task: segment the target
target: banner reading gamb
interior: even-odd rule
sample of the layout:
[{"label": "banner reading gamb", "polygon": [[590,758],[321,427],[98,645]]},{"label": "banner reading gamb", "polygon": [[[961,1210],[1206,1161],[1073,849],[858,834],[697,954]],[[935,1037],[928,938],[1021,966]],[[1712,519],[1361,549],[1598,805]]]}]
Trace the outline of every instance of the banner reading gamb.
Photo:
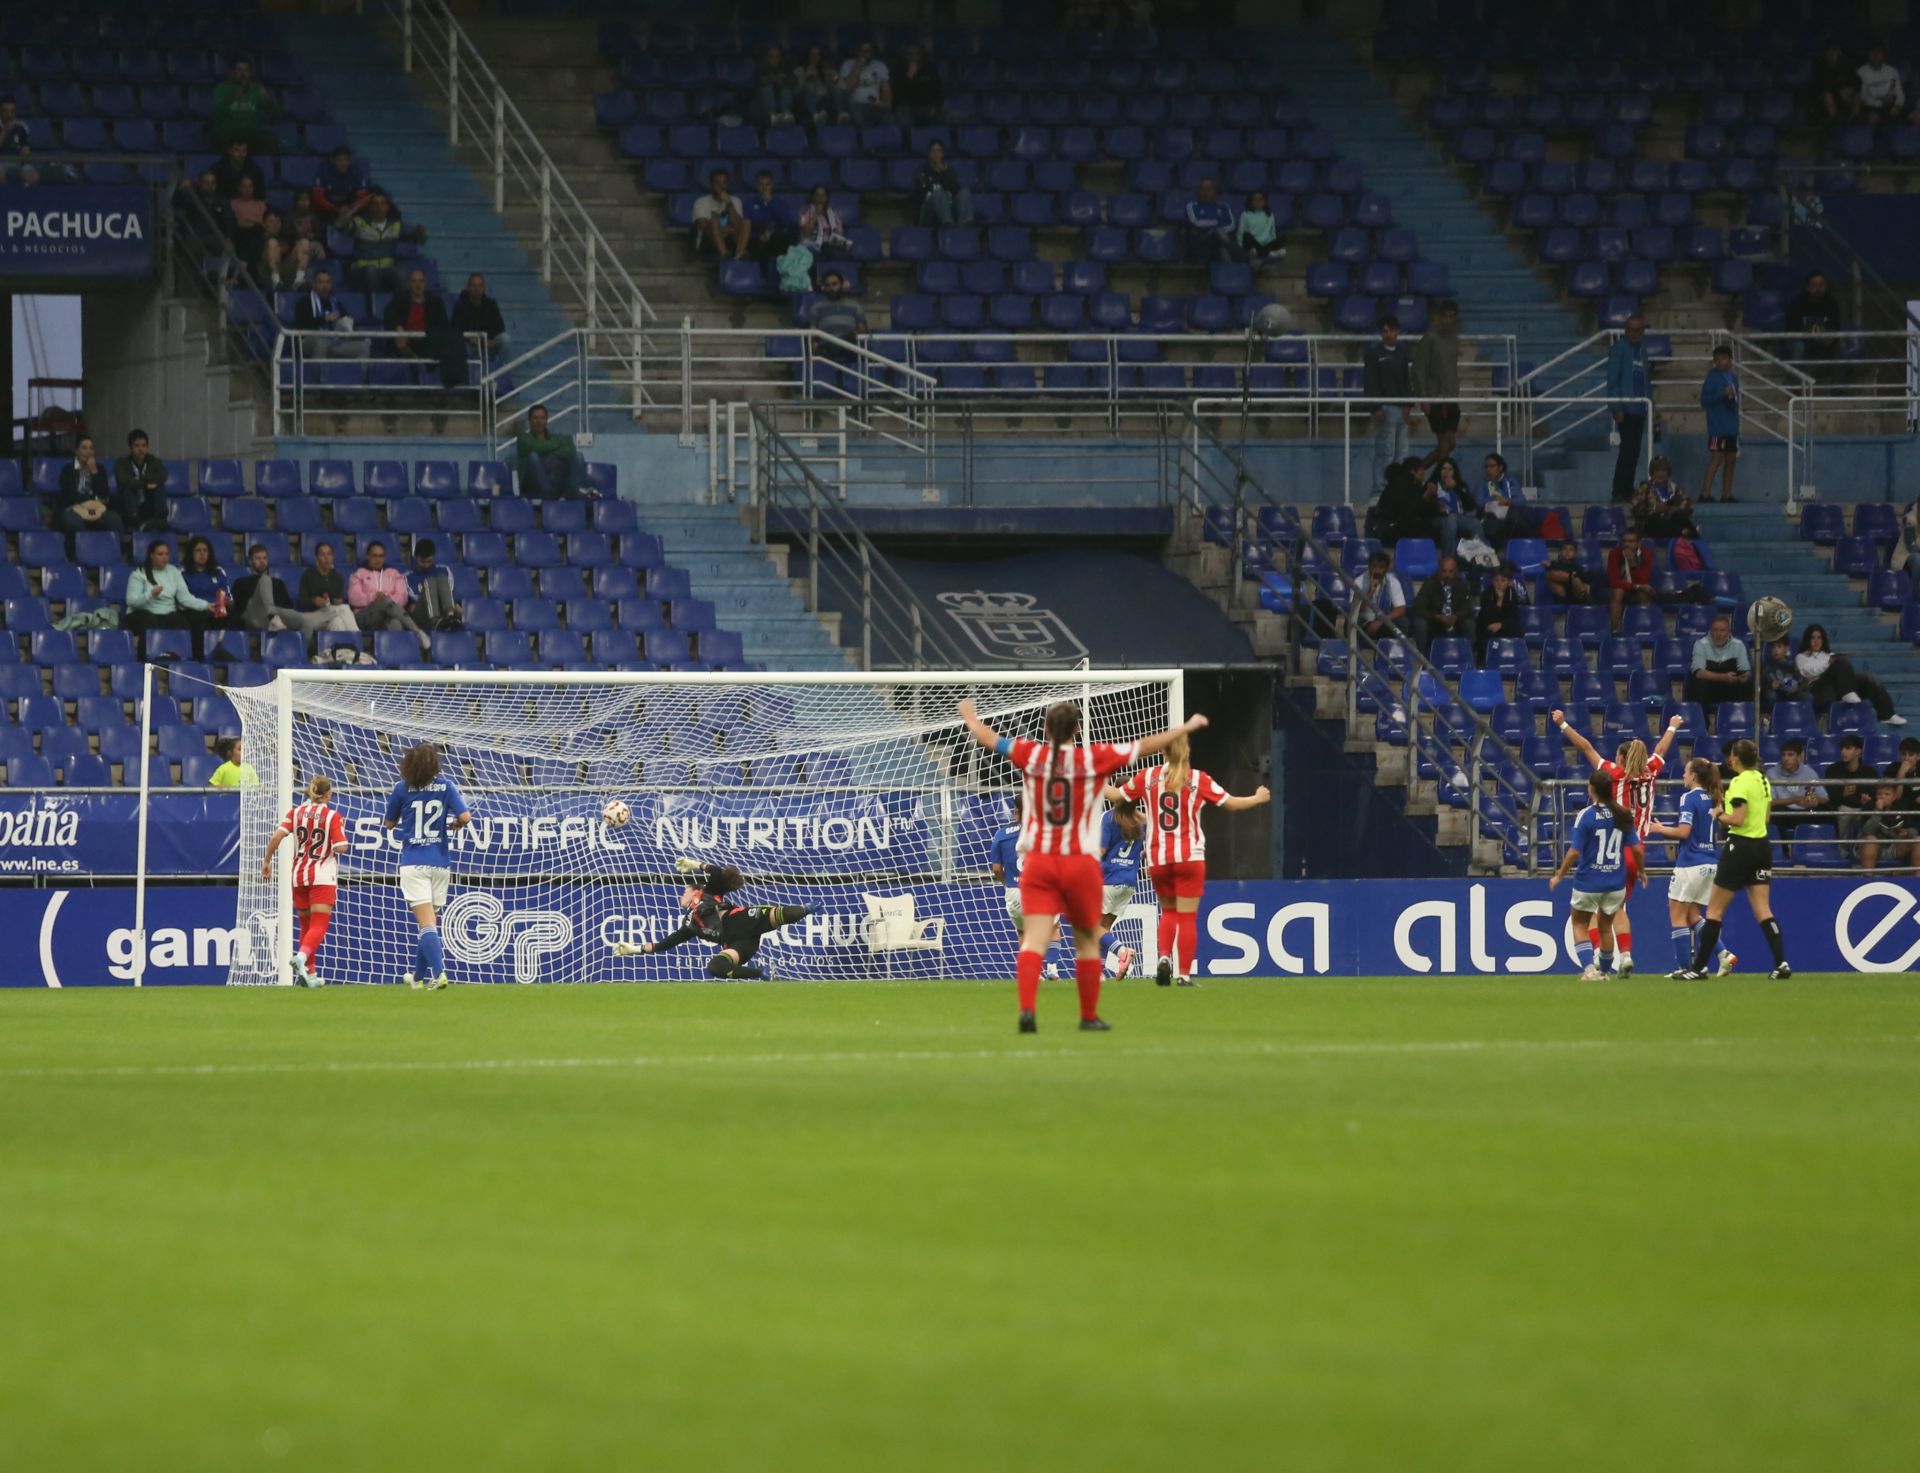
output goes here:
[{"label": "banner reading gamb", "polygon": [[0,186],[0,276],[105,280],[151,277],[155,269],[153,194],[145,185],[10,185]]}]

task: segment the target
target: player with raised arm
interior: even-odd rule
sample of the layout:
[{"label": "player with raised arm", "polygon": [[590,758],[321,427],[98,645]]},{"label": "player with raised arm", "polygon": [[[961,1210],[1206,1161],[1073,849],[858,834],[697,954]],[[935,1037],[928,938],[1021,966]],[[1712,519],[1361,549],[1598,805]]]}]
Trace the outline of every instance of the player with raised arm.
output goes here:
[{"label": "player with raised arm", "polygon": [[327,933],[336,901],[338,856],[349,849],[342,815],[328,803],[334,786],[329,778],[316,775],[308,784],[304,801],[289,810],[268,842],[261,868],[261,879],[271,879],[275,853],[288,837],[294,839],[291,880],[297,943],[290,963],[295,986],[319,987],[325,984],[312,970],[315,956]]},{"label": "player with raised arm", "polygon": [[[1720,853],[1713,814],[1721,798],[1720,768],[1709,759],[1696,757],[1687,764],[1683,780],[1685,787],[1676,824],[1654,824],[1648,832],[1678,841],[1669,889],[1669,908],[1677,966],[1666,975],[1674,979],[1691,969],[1698,928],[1705,911]],[[1722,946],[1715,975],[1727,976],[1737,963],[1737,956]]]},{"label": "player with raised arm", "polygon": [[1197,953],[1198,913],[1205,886],[1205,836],[1201,821],[1202,806],[1218,806],[1232,812],[1270,802],[1269,788],[1262,784],[1252,795],[1232,796],[1209,773],[1191,767],[1190,741],[1183,735],[1169,744],[1164,764],[1136,772],[1121,786],[1104,790],[1109,801],[1131,800],[1143,807],[1148,831],[1145,865],[1160,905],[1158,944],[1161,958],[1155,975],[1159,985],[1193,985],[1181,962],[1193,967]]},{"label": "player with raised arm", "polygon": [[763,937],[771,931],[805,918],[811,911],[798,905],[743,906],[734,902],[732,894],[746,883],[739,869],[723,864],[707,864],[682,856],[675,865],[689,880],[678,903],[689,916],[684,924],[657,942],[616,942],[610,947],[617,956],[630,957],[670,950],[696,938],[712,942],[719,948],[709,960],[706,971],[715,978],[755,980],[763,978],[765,973],[751,962]]},{"label": "player with raised arm", "polygon": [[[1593,803],[1584,808],[1574,823],[1568,850],[1548,885],[1554,890],[1577,864],[1571,901],[1576,957],[1582,965],[1581,980],[1598,981],[1612,972],[1616,917],[1624,912],[1627,897],[1625,853],[1642,843],[1630,813],[1617,801],[1613,779],[1598,770],[1588,780]],[[1598,930],[1598,942],[1580,939],[1591,925]]]},{"label": "player with raised arm", "polygon": [[1122,798],[1101,816],[1100,851],[1103,887],[1100,948],[1115,978],[1127,977],[1134,959],[1133,948],[1118,944],[1113,929],[1118,917],[1131,902],[1137,886],[1146,826],[1137,804]]},{"label": "player with raised arm", "polygon": [[442,773],[441,755],[435,744],[422,742],[406,750],[399,763],[401,778],[389,794],[384,820],[386,830],[397,830],[401,846],[399,882],[403,900],[411,909],[419,927],[412,970],[402,976],[409,988],[439,990],[449,986],[443,942],[437,927],[438,911],[445,906],[450,876],[448,845],[451,835],[471,821],[471,813],[456,784]]},{"label": "player with raised arm", "polygon": [[[1603,759],[1584,734],[1566,723],[1563,710],[1553,710],[1550,717],[1563,736],[1582,753],[1593,767],[1614,783],[1613,798],[1631,814],[1637,832],[1643,839],[1651,826],[1655,784],[1664,770],[1666,756],[1684,720],[1678,715],[1672,717],[1650,756],[1643,740],[1635,739],[1619,744],[1614,762]],[[1623,978],[1631,975],[1634,968],[1630,919],[1623,907],[1613,929],[1619,943],[1618,965]],[[1637,845],[1628,848],[1626,890],[1629,902],[1644,862],[1644,849]],[[1597,928],[1588,938],[1597,948],[1600,937]]]},{"label": "player with raised arm", "polygon": [[1680,974],[1684,980],[1702,980],[1708,975],[1706,967],[1719,941],[1724,915],[1735,893],[1744,890],[1754,917],[1767,941],[1775,964],[1769,975],[1774,980],[1789,980],[1793,974],[1785,958],[1782,931],[1770,908],[1772,850],[1767,826],[1772,801],[1770,784],[1762,772],[1758,748],[1751,739],[1735,741],[1727,753],[1736,774],[1726,788],[1723,805],[1711,816],[1729,829],[1729,836],[1716,869],[1691,968]]},{"label": "player with raised arm", "polygon": [[1077,744],[1082,722],[1080,708],[1068,701],[1057,702],[1046,711],[1044,740],[1004,738],[979,718],[972,700],[958,702],[958,713],[977,743],[1008,758],[1025,777],[1021,886],[1024,935],[1016,966],[1020,1033],[1037,1033],[1036,1008],[1044,956],[1063,914],[1072,926],[1082,1031],[1108,1031],[1109,1025],[1097,1015],[1103,968],[1100,955],[1102,885],[1098,848],[1098,801],[1105,778],[1168,746],[1178,737],[1206,726],[1206,717],[1196,714],[1177,727],[1132,742]]}]

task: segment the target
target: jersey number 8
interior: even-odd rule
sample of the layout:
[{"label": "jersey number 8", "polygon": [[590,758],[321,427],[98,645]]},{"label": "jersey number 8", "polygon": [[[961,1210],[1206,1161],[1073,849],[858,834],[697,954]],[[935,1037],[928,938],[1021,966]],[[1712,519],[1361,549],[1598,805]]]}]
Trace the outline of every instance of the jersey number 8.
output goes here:
[{"label": "jersey number 8", "polygon": [[1164,832],[1175,832],[1179,828],[1180,818],[1180,797],[1176,793],[1163,793],[1159,796],[1157,817],[1158,827]]}]

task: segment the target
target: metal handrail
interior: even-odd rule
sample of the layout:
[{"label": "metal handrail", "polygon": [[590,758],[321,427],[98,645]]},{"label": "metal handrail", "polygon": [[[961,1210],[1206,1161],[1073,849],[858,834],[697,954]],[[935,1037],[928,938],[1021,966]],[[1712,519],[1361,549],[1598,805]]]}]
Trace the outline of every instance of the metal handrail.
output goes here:
[{"label": "metal handrail", "polygon": [[578,296],[587,325],[600,331],[633,335],[633,353],[640,354],[646,328],[657,316],[618,255],[444,0],[382,0],[385,9],[398,25],[403,69],[410,74],[420,72],[438,90],[446,107],[449,143],[478,150],[486,167],[496,214],[505,214],[510,196],[539,210],[540,236],[535,255],[542,282],[551,285],[556,273]]},{"label": "metal handrail", "polygon": [[[822,580],[839,600],[861,612],[862,668],[963,669],[974,663],[947,630],[943,616],[926,605],[854,521],[779,428],[766,406],[754,405],[758,456],[754,469],[754,509],[762,541],[771,525],[783,525],[800,536],[808,554],[808,610],[820,613]],[[883,661],[876,667],[875,630],[881,635]]]},{"label": "metal handrail", "polygon": [[1920,422],[1920,398],[1914,393],[1875,395],[1833,395],[1818,389],[1793,396],[1786,406],[1788,454],[1786,458],[1786,514],[1798,514],[1802,491],[1811,492],[1815,441],[1811,428],[1815,414],[1882,414],[1896,410],[1905,414],[1910,434]]}]

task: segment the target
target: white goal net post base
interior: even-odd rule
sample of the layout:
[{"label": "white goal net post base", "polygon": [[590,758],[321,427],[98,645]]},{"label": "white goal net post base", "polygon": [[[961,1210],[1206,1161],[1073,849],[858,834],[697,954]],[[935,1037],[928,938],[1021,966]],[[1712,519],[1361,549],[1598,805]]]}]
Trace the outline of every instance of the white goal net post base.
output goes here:
[{"label": "white goal net post base", "polygon": [[[819,980],[893,976],[1010,977],[1017,939],[1003,890],[988,871],[991,837],[1008,822],[1016,778],[1009,763],[972,742],[955,711],[964,696],[1003,734],[1039,736],[1046,707],[1068,699],[1084,711],[1083,740],[1128,741],[1163,729],[1186,716],[1179,669],[875,673],[409,672],[285,669],[270,687],[228,688],[260,786],[242,792],[233,984],[284,984],[295,943],[289,846],[265,880],[259,869],[270,835],[316,774],[331,778],[352,849],[341,858],[337,904],[314,970],[331,983],[395,983],[410,969],[417,926],[398,891],[398,842],[381,824],[403,751],[421,741],[437,744],[474,817],[451,841],[451,888],[438,922],[456,983],[702,980],[711,948],[700,941],[655,956],[617,957],[613,943],[657,940],[680,923],[678,857],[733,864],[746,876],[742,903],[804,905],[810,916],[767,937],[755,962],[776,978]],[[1143,889],[1117,922],[1118,937],[1153,965],[1157,911]],[[602,814],[614,798],[629,805],[631,820],[615,827]]]}]

